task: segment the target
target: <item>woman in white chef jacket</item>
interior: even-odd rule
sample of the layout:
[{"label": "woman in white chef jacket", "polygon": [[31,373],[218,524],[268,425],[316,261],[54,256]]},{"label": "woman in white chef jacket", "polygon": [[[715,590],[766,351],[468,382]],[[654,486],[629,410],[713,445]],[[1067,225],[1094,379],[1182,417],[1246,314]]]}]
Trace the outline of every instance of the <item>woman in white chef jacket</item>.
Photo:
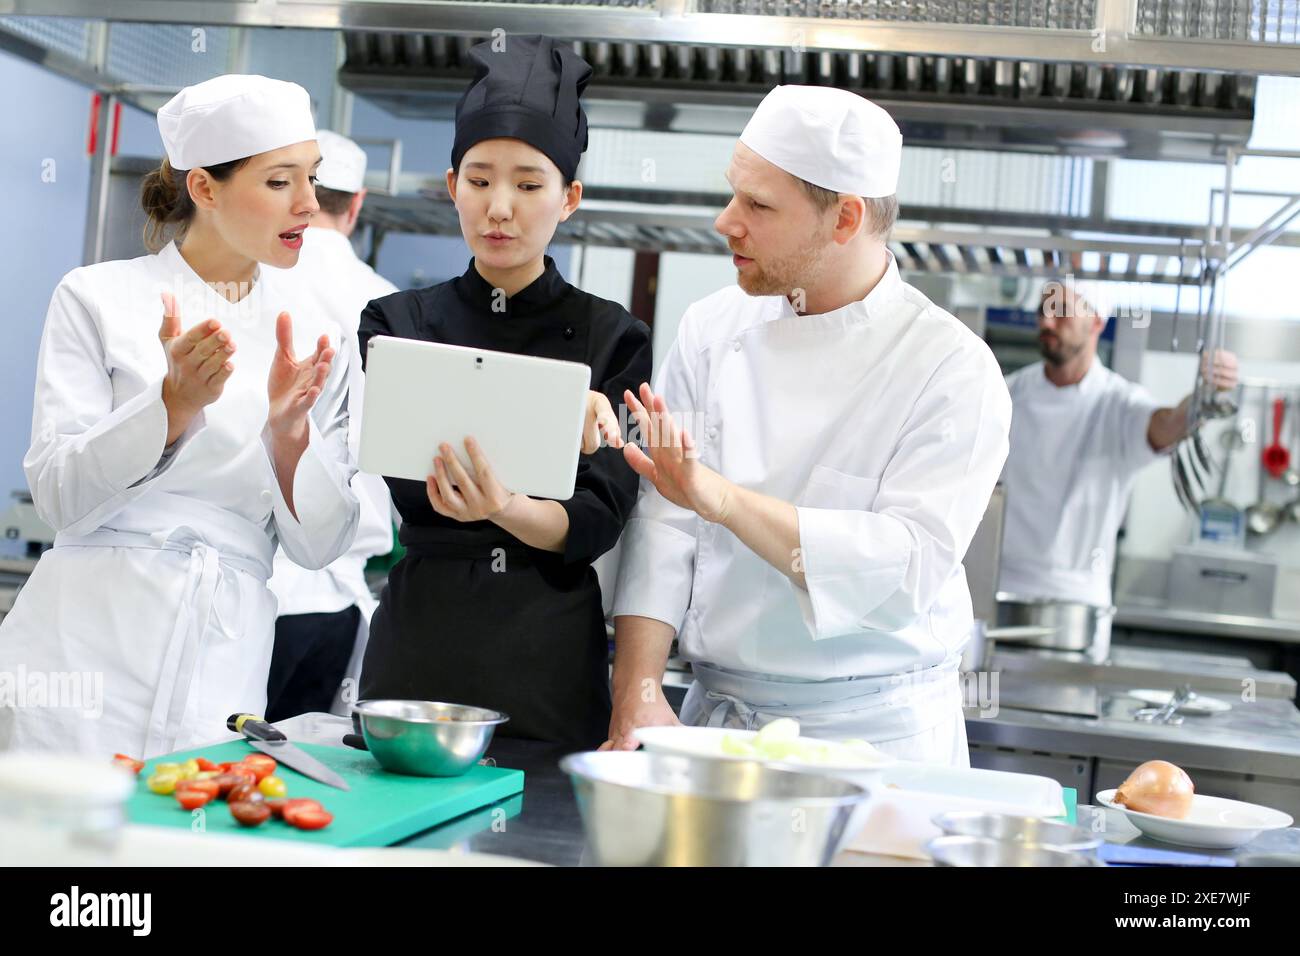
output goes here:
[{"label": "woman in white chef jacket", "polygon": [[294,83],[228,74],[183,90],[157,114],[167,158],[144,182],[142,197],[154,245],[171,229],[177,236],[154,255],[81,267],[64,276],[51,300],[38,361],[32,440],[24,465],[37,511],[58,534],[0,627],[0,683],[8,674],[9,692],[0,698],[0,748],[52,749],[146,758],[221,738],[230,712],[263,708],[277,603],[266,586],[277,541],[303,566],[323,567],[348,548],[358,519],[346,442],[348,355],[336,327],[294,307],[283,282],[258,264],[292,267],[316,204],[311,176],[320,160],[307,92]]}]

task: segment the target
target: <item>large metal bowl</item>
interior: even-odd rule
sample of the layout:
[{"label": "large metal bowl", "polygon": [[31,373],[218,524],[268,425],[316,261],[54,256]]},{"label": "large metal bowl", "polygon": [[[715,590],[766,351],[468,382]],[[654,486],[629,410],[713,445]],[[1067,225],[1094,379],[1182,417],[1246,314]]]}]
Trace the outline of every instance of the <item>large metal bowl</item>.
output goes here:
[{"label": "large metal bowl", "polygon": [[386,770],[407,775],[443,777],[463,774],[479,761],[489,744],[496,727],[509,719],[505,714],[483,708],[440,702],[401,700],[369,700],[356,703],[353,709],[354,720],[372,755]]},{"label": "large metal bowl", "polygon": [[840,843],[854,809],[869,796],[864,788],[844,780],[770,768],[758,763],[711,760],[645,752],[594,752],[569,755],[559,764],[572,780],[594,862],[607,866],[816,866],[828,864]]},{"label": "large metal bowl", "polygon": [[1094,855],[1038,844],[1002,841],[984,837],[964,836],[943,836],[929,841],[924,847],[936,865],[956,867],[1098,867],[1107,865]]}]

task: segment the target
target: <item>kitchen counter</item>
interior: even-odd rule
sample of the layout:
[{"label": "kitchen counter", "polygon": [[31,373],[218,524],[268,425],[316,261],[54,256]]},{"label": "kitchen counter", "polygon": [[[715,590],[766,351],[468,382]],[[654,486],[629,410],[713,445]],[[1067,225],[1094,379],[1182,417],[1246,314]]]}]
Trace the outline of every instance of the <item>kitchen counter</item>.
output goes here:
[{"label": "kitchen counter", "polygon": [[[501,766],[525,771],[524,792],[398,843],[401,848],[442,849],[501,855],[555,865],[590,865],[579,811],[567,776],[560,771],[557,763],[570,749],[537,742],[502,737],[494,739],[487,755]],[[1100,829],[1108,842],[1171,848],[1142,837],[1116,811],[1080,806],[1079,823]],[[278,724],[293,740],[337,745],[349,722],[324,715],[306,715]],[[1300,853],[1300,828],[1265,833],[1242,849],[1231,851],[1194,851],[1236,857],[1261,853]],[[837,856],[835,866],[930,866],[927,861],[849,852]],[[1105,815],[1104,823],[1093,823],[1095,813]]]},{"label": "kitchen counter", "polygon": [[1119,628],[1160,631],[1178,634],[1199,635],[1272,641],[1287,643],[1300,643],[1300,620],[1271,617],[1261,617],[1214,613],[1208,611],[1173,608],[1162,602],[1121,597],[1113,625]]}]

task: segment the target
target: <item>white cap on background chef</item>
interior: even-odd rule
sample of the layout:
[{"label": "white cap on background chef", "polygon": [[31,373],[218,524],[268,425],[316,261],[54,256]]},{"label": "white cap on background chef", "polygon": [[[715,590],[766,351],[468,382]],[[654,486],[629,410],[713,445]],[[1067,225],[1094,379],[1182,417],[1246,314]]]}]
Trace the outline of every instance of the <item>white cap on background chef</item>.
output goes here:
[{"label": "white cap on background chef", "polygon": [[[275,652],[272,659],[266,715],[272,721],[298,713],[331,709],[347,715],[356,687],[375,601],[365,580],[364,569],[369,558],[392,551],[391,506],[387,487],[381,477],[358,472],[352,481],[362,508],[356,540],[348,553],[320,572],[304,570],[282,553],[277,555],[270,584],[279,599]],[[356,255],[351,241],[365,198],[366,153],[357,143],[330,130],[316,132],[322,158],[316,177],[316,194],[320,209],[304,236],[299,263],[289,276],[301,287],[302,294],[345,329],[354,347],[361,310],[371,301],[399,290]],[[356,380],[351,392],[349,438],[354,458],[358,453],[364,391],[359,356],[355,356]]]},{"label": "white cap on background chef", "polygon": [[[1111,604],[1111,579],[1118,533],[1137,472],[1164,454],[1187,433],[1189,396],[1175,407],[1162,407],[1146,389],[1105,367],[1097,357],[1098,342],[1114,309],[1116,287],[1066,278],[1045,283],[1038,297],[1038,338],[1042,359],[1007,377],[1014,406],[1009,455],[1005,471],[1006,507],[999,591],[1023,597],[1063,600],[1105,607]],[[1229,351],[1216,352],[1211,372],[1215,387],[1225,391],[1237,385],[1237,358]]]},{"label": "white cap on background chef", "polygon": [[778,87],[764,99],[741,135],[726,174],[735,196],[715,224],[734,254],[738,282],[689,307],[655,385],[626,396],[647,449],[628,444],[627,459],[642,476],[642,494],[625,533],[615,602],[614,710],[608,746],[634,748],[636,727],[676,721],[659,688],[673,636],[696,677],[681,710],[683,723],[756,728],[778,717],[794,717],[811,736],[862,738],[899,757],[968,765],[957,664],[973,624],[962,561],[1004,463],[1011,409],[1002,374],[985,343],[902,279],[885,242],[897,213],[895,194],[902,158],[902,136],[887,112],[852,92],[820,87]]}]

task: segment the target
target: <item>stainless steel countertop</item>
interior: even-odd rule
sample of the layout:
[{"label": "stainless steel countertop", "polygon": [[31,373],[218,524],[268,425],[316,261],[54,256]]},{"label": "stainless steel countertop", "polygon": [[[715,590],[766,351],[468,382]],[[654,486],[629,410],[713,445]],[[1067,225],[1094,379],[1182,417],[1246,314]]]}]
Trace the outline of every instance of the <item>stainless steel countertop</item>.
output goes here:
[{"label": "stainless steel countertop", "polygon": [[1121,597],[1113,624],[1118,627],[1154,630],[1166,632],[1300,643],[1300,620],[1271,617],[1254,617],[1172,608],[1162,602]]},{"label": "stainless steel countertop", "polygon": [[[524,793],[479,810],[403,841],[399,846],[439,849],[459,848],[472,852],[492,853],[557,865],[590,865],[580,816],[570,783],[557,764],[568,749],[533,741],[501,737],[494,739],[488,753],[499,765],[525,771]],[[345,719],[322,715],[305,715],[277,724],[294,741],[337,745],[350,725]],[[1108,842],[1179,849],[1141,837],[1118,812],[1081,805],[1079,812],[1080,823],[1093,829],[1092,812],[1106,814],[1105,825],[1095,827]],[[1266,833],[1241,849],[1229,851],[1193,850],[1189,852],[1239,857],[1253,853],[1300,853],[1300,828]],[[931,866],[927,861],[848,852],[836,857],[834,866]],[[502,825],[497,809],[505,809],[506,819]]]}]

